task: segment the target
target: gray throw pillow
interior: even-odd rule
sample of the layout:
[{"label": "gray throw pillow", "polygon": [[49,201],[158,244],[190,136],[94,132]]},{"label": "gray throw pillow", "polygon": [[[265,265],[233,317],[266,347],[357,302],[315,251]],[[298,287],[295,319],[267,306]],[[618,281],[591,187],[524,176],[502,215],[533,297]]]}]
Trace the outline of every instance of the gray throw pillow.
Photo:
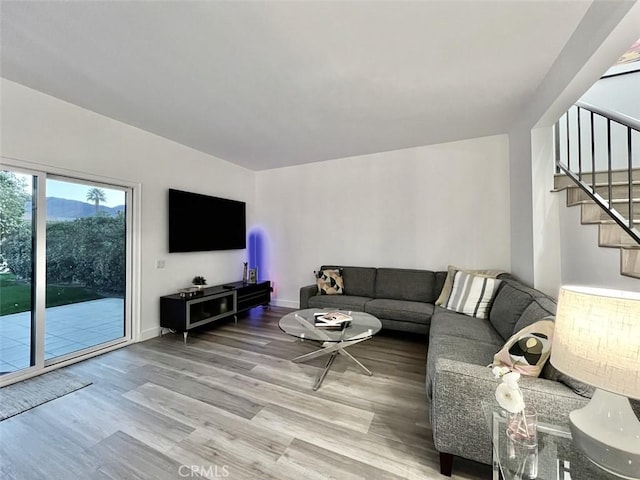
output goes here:
[{"label": "gray throw pillow", "polygon": [[566,385],[577,394],[586,398],[591,398],[595,390],[594,386],[588,384],[575,379],[559,371],[549,362],[547,362],[544,367],[540,376],[541,378],[545,378],[551,380],[558,381]]}]

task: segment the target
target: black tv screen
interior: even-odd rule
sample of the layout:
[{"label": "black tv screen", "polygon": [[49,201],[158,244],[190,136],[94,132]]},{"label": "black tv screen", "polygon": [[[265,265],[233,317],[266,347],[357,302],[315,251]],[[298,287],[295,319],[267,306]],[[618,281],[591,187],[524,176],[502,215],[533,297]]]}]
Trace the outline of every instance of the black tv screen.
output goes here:
[{"label": "black tv screen", "polygon": [[177,190],[169,188],[169,253],[219,250],[242,249],[246,248],[246,206],[244,202]]}]

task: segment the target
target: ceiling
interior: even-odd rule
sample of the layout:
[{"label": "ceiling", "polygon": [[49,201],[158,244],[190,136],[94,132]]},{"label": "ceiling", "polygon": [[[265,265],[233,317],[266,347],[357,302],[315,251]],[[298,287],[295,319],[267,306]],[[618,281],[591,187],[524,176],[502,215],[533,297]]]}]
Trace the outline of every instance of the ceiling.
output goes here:
[{"label": "ceiling", "polygon": [[592,1],[344,1],[231,1],[107,1],[45,2],[1,0],[1,75],[5,78],[250,169],[259,170],[508,132],[520,109],[529,100],[588,9]]}]

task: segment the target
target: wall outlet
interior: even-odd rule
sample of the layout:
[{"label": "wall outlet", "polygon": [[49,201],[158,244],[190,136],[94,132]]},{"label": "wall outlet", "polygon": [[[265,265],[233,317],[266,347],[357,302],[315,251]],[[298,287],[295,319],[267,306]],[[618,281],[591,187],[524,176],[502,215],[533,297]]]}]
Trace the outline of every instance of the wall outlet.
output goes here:
[{"label": "wall outlet", "polygon": [[160,260],[156,260],[156,268],[160,269],[165,268],[165,260],[161,259]]}]

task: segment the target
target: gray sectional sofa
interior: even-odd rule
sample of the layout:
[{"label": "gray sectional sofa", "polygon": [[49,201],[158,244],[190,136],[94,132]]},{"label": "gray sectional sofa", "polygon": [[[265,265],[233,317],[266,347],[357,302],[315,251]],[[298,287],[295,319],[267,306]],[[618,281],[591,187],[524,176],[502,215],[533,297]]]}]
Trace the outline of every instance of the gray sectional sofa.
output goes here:
[{"label": "gray sectional sofa", "polygon": [[[454,312],[434,305],[444,284],[447,272],[385,268],[344,267],[327,265],[320,268],[342,268],[344,283],[344,295],[319,295],[316,284],[300,288],[300,308],[336,308],[367,312],[381,319],[384,329],[428,334],[429,344],[426,371],[426,398],[435,446],[440,453],[441,473],[451,475],[454,456],[458,456],[489,464],[492,458],[491,441],[488,424],[482,408],[482,401],[493,401],[496,388],[500,380],[495,378],[488,366],[512,334],[532,323],[555,314],[556,304],[554,299],[521,283],[509,274],[498,275],[501,282],[491,305],[488,318],[481,319]],[[567,424],[569,412],[588,403],[588,392],[586,386],[562,375],[547,362],[540,378],[522,377],[520,384],[526,402],[537,410],[542,418]]]}]

